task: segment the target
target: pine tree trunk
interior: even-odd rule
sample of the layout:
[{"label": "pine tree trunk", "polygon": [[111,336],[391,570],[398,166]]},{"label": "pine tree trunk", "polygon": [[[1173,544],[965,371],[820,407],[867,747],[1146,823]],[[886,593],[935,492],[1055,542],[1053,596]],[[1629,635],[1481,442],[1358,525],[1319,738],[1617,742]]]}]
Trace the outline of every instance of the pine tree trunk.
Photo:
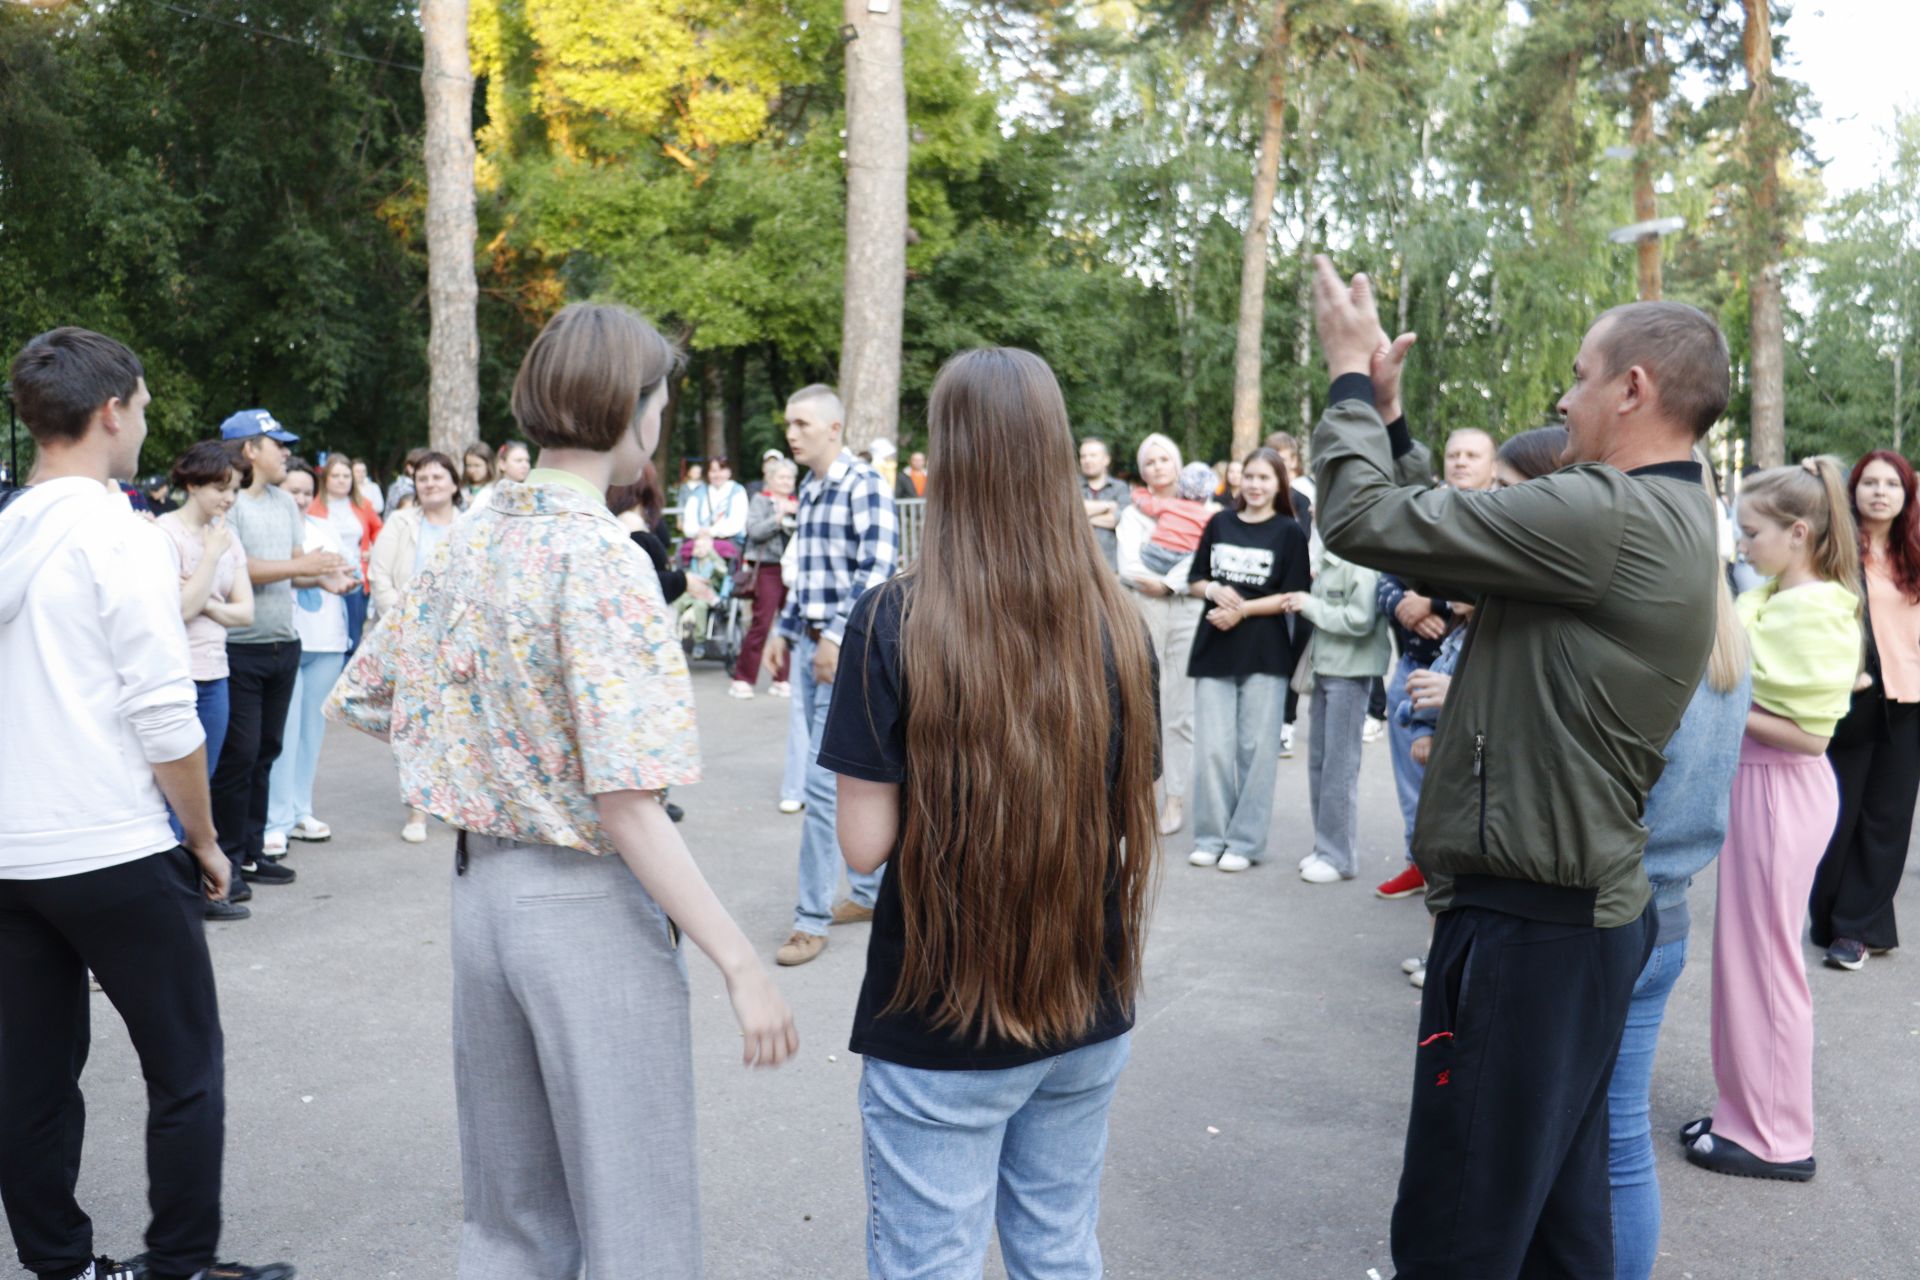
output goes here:
[{"label": "pine tree trunk", "polygon": [[707,353],[702,374],[703,448],[709,460],[727,455],[724,374],[716,353]]},{"label": "pine tree trunk", "polygon": [[873,12],[878,0],[844,0],[844,20],[855,36],[846,43],[846,106],[847,240],[840,392],[847,407],[845,441],[855,451],[880,438],[897,441],[908,224],[906,191],[908,134],[902,52],[901,3],[885,4],[886,12]]},{"label": "pine tree trunk", "polygon": [[1750,306],[1750,336],[1751,436],[1754,462],[1761,467],[1781,466],[1787,461],[1784,434],[1784,348],[1781,275],[1782,237],[1778,223],[1778,148],[1772,80],[1772,52],[1769,0],[1743,0],[1745,11],[1744,52],[1749,91],[1746,119],[1748,153],[1756,174],[1752,195],[1748,247],[1748,282]]},{"label": "pine tree trunk", "polygon": [[1262,354],[1269,233],[1284,130],[1286,60],[1289,40],[1287,0],[1275,0],[1261,66],[1265,79],[1265,101],[1261,136],[1258,146],[1251,207],[1244,237],[1231,421],[1232,429],[1231,457],[1243,458],[1258,445],[1262,435],[1261,392]]},{"label": "pine tree trunk", "polygon": [[478,384],[477,289],[474,260],[477,234],[474,179],[475,151],[472,129],[472,78],[468,39],[468,0],[421,0],[420,13],[424,44],[423,94],[425,109],[425,165],[428,189],[426,225],[429,311],[429,440],[433,447],[456,458],[467,444],[478,439]]},{"label": "pine tree trunk", "polygon": [[[1648,31],[1646,24],[1640,24],[1634,33],[1639,72],[1634,81],[1632,95],[1633,118],[1630,137],[1634,150],[1634,220],[1640,222],[1649,221],[1659,216],[1654,186],[1654,110],[1658,89],[1655,67],[1659,36]],[[1638,293],[1641,301],[1661,300],[1663,291],[1661,242],[1658,236],[1648,235],[1637,242]]]}]

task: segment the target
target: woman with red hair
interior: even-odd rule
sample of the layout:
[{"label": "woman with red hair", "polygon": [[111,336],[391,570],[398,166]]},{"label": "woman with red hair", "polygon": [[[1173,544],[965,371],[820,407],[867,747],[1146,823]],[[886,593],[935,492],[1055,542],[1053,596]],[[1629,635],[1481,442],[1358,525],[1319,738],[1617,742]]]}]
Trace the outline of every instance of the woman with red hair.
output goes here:
[{"label": "woman with red hair", "polygon": [[1839,970],[1858,971],[1869,954],[1883,954],[1899,945],[1893,903],[1903,873],[1920,779],[1920,512],[1914,467],[1896,451],[1878,450],[1866,454],[1853,469],[1848,482],[1858,529],[1868,615],[1866,668],[1849,713],[1834,732],[1828,754],[1841,786],[1841,816],[1816,876],[1810,902],[1813,942],[1827,949],[1826,964]]}]

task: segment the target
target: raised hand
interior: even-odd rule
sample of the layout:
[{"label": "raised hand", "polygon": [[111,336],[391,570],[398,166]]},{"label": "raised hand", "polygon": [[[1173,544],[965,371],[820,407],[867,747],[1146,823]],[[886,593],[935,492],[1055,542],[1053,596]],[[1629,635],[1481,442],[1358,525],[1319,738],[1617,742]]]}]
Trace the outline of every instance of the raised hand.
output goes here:
[{"label": "raised hand", "polygon": [[1350,284],[1342,282],[1326,255],[1315,255],[1313,302],[1316,327],[1331,378],[1351,373],[1370,374],[1375,353],[1390,345],[1378,318],[1370,282],[1364,272],[1354,276]]},{"label": "raised hand", "polygon": [[1369,374],[1374,387],[1376,402],[1383,422],[1391,423],[1403,415],[1400,388],[1404,365],[1407,355],[1418,336],[1412,333],[1406,333],[1376,347],[1370,361]]}]

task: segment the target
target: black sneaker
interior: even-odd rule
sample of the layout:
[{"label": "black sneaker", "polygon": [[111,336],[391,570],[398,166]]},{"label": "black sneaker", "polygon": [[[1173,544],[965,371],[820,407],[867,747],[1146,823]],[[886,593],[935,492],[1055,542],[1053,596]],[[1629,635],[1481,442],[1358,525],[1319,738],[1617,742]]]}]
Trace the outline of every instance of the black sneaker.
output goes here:
[{"label": "black sneaker", "polygon": [[143,1265],[136,1262],[119,1262],[105,1256],[95,1257],[91,1274],[94,1280],[147,1280],[147,1273]]},{"label": "black sneaker", "polygon": [[227,897],[229,902],[242,903],[249,901],[254,894],[236,865],[230,873],[229,889]]},{"label": "black sneaker", "polygon": [[665,802],[664,807],[671,822],[680,823],[684,817],[684,811],[682,807],[672,802]]},{"label": "black sneaker", "polygon": [[1858,971],[1863,968],[1867,953],[1867,949],[1864,944],[1856,940],[1845,938],[1838,938],[1826,949],[1825,962],[1828,967],[1848,971]]},{"label": "black sneaker", "polygon": [[293,869],[263,859],[259,861],[242,864],[241,871],[243,878],[249,882],[272,885],[287,884],[294,882],[297,874]]},{"label": "black sneaker", "polygon": [[233,922],[250,918],[250,908],[228,900],[208,901],[205,905],[205,919],[214,922]]},{"label": "black sneaker", "polygon": [[215,1264],[191,1276],[174,1276],[152,1270],[142,1261],[137,1261],[130,1265],[136,1269],[127,1273],[134,1280],[293,1280],[297,1273],[290,1263],[274,1263],[253,1267],[231,1262]]}]

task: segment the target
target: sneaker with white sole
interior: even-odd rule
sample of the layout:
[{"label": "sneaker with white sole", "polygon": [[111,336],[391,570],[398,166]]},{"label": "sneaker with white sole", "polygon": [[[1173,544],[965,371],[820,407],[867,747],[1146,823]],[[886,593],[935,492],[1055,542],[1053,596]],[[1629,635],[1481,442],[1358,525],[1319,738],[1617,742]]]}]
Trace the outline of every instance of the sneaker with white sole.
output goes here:
[{"label": "sneaker with white sole", "polygon": [[1314,884],[1325,884],[1338,882],[1343,878],[1337,868],[1323,858],[1315,857],[1301,869],[1300,876],[1303,881]]},{"label": "sneaker with white sole", "polygon": [[291,839],[309,842],[324,842],[331,839],[331,831],[329,826],[309,815],[300,819],[287,833]]},{"label": "sneaker with white sole", "polygon": [[1214,867],[1220,862],[1221,856],[1219,852],[1196,848],[1190,852],[1188,860],[1190,865],[1195,867],[1210,868]]},{"label": "sneaker with white sole", "polygon": [[1362,742],[1368,744],[1378,741],[1385,729],[1385,721],[1368,716],[1364,723],[1362,734]]},{"label": "sneaker with white sole", "polygon": [[755,693],[753,686],[744,681],[736,679],[729,684],[728,693],[730,697],[745,700],[755,698]]},{"label": "sneaker with white sole", "polygon": [[1228,852],[1220,855],[1216,867],[1223,872],[1235,873],[1245,871],[1254,864],[1246,856]]},{"label": "sneaker with white sole", "polygon": [[1297,865],[1299,870],[1304,871],[1310,863],[1318,859],[1319,855],[1314,852],[1309,852],[1300,859]]},{"label": "sneaker with white sole", "polygon": [[1295,729],[1293,725],[1283,725],[1281,733],[1281,740],[1280,759],[1293,759],[1295,754]]},{"label": "sneaker with white sole", "polygon": [[424,822],[410,822],[402,826],[401,839],[406,842],[416,844],[426,842],[426,826]]},{"label": "sneaker with white sole", "polygon": [[1410,975],[1417,971],[1425,968],[1426,962],[1424,957],[1413,957],[1403,960],[1401,967],[1403,973]]},{"label": "sneaker with white sole", "polygon": [[276,833],[270,832],[263,835],[262,852],[265,857],[275,858],[286,855],[288,845],[288,835],[284,833]]},{"label": "sneaker with white sole", "polygon": [[805,809],[805,802],[787,799],[781,799],[778,804],[778,810],[781,814],[790,815],[796,815],[802,813]]},{"label": "sneaker with white sole", "polygon": [[1424,989],[1424,984],[1427,971],[1426,966],[1422,965],[1408,974],[1409,985],[1417,989]]},{"label": "sneaker with white sole", "polygon": [[792,691],[790,682],[784,681],[771,682],[768,692],[771,696],[782,698],[791,698]]}]

